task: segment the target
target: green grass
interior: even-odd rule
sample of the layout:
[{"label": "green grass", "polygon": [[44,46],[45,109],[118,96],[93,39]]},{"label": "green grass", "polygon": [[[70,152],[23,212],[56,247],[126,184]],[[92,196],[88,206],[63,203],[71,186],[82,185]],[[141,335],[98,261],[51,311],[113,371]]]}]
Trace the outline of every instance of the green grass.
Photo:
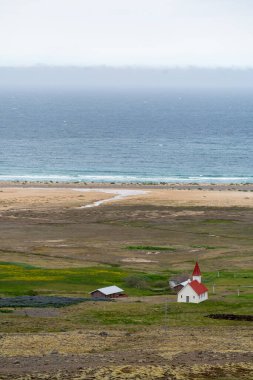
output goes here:
[{"label": "green grass", "polygon": [[0,265],[4,265],[2,266],[6,265],[6,266],[10,265],[14,265],[22,268],[29,269],[34,269],[38,268],[36,266],[25,263],[15,262],[5,262],[2,261],[1,260]]},{"label": "green grass", "polygon": [[225,219],[207,219],[202,222],[206,223],[215,224],[232,223],[235,223],[236,221],[237,220]]},{"label": "green grass", "polygon": [[[113,285],[114,284],[124,289],[127,294],[131,296],[139,296],[159,294],[164,294],[168,293],[168,280],[175,274],[180,272],[166,270],[155,273],[153,272],[144,272],[128,269],[123,269],[119,267],[104,266],[83,268],[59,269],[47,269],[24,265],[20,263],[0,263],[0,295],[4,296],[31,295],[35,294],[48,295],[75,295],[85,297],[91,291],[97,288]],[[213,283],[215,286],[216,293],[221,294],[224,290],[233,295],[239,287],[242,294],[253,294],[253,288],[246,288],[253,285],[253,270],[241,270],[234,272],[229,271],[209,272],[204,273],[203,281],[209,288],[211,293]],[[137,281],[127,281],[132,278]]]},{"label": "green grass", "polygon": [[0,309],[0,313],[9,314],[13,312],[13,310],[9,309]]},{"label": "green grass", "polygon": [[[248,314],[252,313],[252,305],[250,301],[244,299],[237,303],[232,300],[224,302],[212,300],[198,304],[183,304],[171,302],[167,304],[167,311],[165,314],[165,303],[152,305],[147,303],[139,302],[129,304],[127,303],[111,303],[107,304],[102,307],[93,307],[88,310],[82,311],[77,317],[78,322],[82,324],[106,325],[115,326],[127,325],[138,326],[165,325],[173,327],[178,326],[198,326],[221,325],[232,325],[246,323],[243,321],[237,321],[219,320],[207,318],[207,315],[215,313],[240,314]],[[245,322],[252,326],[252,322]]]},{"label": "green grass", "polygon": [[[238,270],[233,272],[229,271],[223,271],[211,272],[205,273],[203,278],[204,282],[209,283],[214,283],[219,286],[253,286],[253,270]],[[253,293],[253,289],[252,287],[252,291]]]},{"label": "green grass", "polygon": [[[105,266],[84,268],[64,269],[51,269],[37,268],[30,266],[25,266],[18,264],[4,263],[0,263],[0,295],[7,295],[16,296],[21,295],[42,294],[71,295],[75,294],[79,296],[87,296],[89,292],[97,288],[109,286],[114,284],[124,289],[126,293],[132,296],[139,295],[151,295],[157,293],[156,281],[167,281],[169,274],[158,274],[146,273],[123,269],[116,267]],[[146,286],[142,289],[132,286],[127,286],[126,279],[132,275],[138,276],[145,282]],[[160,293],[164,292],[160,290]]]},{"label": "green grass", "polygon": [[218,326],[253,326],[253,323],[249,321],[237,321],[213,319],[206,317],[206,315],[217,313],[247,315],[252,314],[252,300],[242,298],[239,303],[234,300],[218,301],[214,299],[198,304],[182,304],[174,302],[168,302],[166,307],[165,302],[156,304],[139,301],[133,302],[89,302],[67,307],[59,314],[53,318],[46,318],[40,317],[34,318],[30,318],[12,313],[13,314],[0,313],[0,326],[2,332],[46,332],[69,331],[86,328],[91,329],[100,329],[113,328],[137,330],[149,327],[181,327]]},{"label": "green grass", "polygon": [[173,247],[156,246],[143,246],[139,245],[141,246],[127,246],[126,249],[133,250],[140,250],[157,251],[174,251],[177,249]]}]

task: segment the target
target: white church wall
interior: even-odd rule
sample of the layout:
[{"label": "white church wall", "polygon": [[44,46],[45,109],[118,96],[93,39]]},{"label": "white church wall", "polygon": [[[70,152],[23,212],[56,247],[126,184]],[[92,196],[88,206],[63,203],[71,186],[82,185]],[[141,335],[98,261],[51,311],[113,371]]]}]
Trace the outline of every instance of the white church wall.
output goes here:
[{"label": "white church wall", "polygon": [[182,302],[186,303],[187,301],[187,297],[189,297],[189,303],[197,303],[201,302],[200,298],[191,287],[192,286],[188,285],[179,291],[177,299],[178,302]]}]

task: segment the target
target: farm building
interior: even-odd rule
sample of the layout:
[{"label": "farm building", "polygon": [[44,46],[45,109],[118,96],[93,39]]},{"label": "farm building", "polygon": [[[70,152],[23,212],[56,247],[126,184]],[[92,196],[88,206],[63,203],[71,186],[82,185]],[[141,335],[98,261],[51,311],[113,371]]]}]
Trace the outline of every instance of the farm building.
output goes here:
[{"label": "farm building", "polygon": [[191,280],[189,279],[187,280],[182,282],[174,286],[173,289],[175,292],[178,292],[188,284]]},{"label": "farm building", "polygon": [[172,290],[178,293],[190,280],[190,275],[188,274],[180,274],[182,275],[177,275],[171,278],[169,282],[169,285]]},{"label": "farm building", "polygon": [[208,289],[201,282],[201,274],[199,266],[197,262],[196,263],[192,276],[192,280],[189,279],[179,291],[177,297],[177,301],[179,302],[194,303],[199,303],[208,299]]},{"label": "farm building", "polygon": [[94,298],[116,298],[124,296],[127,296],[123,293],[124,291],[124,290],[114,285],[112,286],[106,287],[94,290],[95,291],[90,292],[91,297]]},{"label": "farm building", "polygon": [[181,282],[175,283],[177,282],[171,281],[170,280],[169,284],[172,290],[177,293],[184,287],[188,284],[187,283],[191,281],[189,278]]}]

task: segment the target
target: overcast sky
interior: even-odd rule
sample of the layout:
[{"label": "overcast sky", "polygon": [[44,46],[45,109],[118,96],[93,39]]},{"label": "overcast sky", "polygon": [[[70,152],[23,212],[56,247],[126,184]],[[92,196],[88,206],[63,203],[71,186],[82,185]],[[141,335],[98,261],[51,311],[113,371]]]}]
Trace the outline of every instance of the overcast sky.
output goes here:
[{"label": "overcast sky", "polygon": [[0,0],[0,66],[27,66],[39,64],[54,65],[75,65],[79,66],[98,65],[123,66],[127,65],[168,67],[173,66],[232,67],[253,67],[253,0]]}]

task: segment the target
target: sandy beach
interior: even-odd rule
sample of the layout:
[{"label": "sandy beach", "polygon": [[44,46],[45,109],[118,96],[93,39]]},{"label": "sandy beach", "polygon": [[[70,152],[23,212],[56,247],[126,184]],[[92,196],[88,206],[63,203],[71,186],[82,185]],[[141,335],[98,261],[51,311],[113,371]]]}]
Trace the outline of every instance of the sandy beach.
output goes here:
[{"label": "sandy beach", "polygon": [[2,182],[0,185],[0,210],[16,209],[45,208],[65,207],[71,208],[99,206],[116,203],[119,204],[145,205],[150,204],[159,206],[163,205],[168,206],[188,206],[225,207],[253,207],[253,184],[249,185],[219,185],[201,184],[195,185],[176,184],[164,185],[144,185],[138,184],[134,185],[124,184],[119,185],[111,184],[88,184],[88,185],[68,183],[57,184],[41,183],[28,183],[24,184],[16,183],[8,183]]}]

